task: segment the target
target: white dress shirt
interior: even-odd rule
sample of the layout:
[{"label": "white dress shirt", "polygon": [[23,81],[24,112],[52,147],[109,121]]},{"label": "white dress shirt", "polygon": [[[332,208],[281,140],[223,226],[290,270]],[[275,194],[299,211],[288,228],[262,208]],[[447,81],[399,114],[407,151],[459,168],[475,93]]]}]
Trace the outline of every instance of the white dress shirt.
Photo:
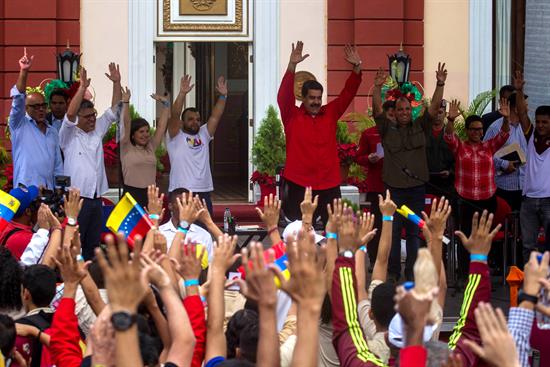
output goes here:
[{"label": "white dress shirt", "polygon": [[81,197],[88,198],[101,197],[108,189],[108,184],[105,171],[103,146],[102,140],[108,129],[112,123],[118,120],[120,109],[117,105],[117,107],[107,109],[104,114],[97,118],[95,129],[87,133],[78,127],[78,116],[73,124],[65,115],[59,134],[60,145],[65,157],[64,166],[64,174],[71,177],[71,186],[79,189]]},{"label": "white dress shirt", "polygon": [[[213,254],[213,242],[210,233],[199,226],[192,223],[186,236],[186,240],[199,244],[204,245],[208,254],[208,258],[209,264],[212,260]],[[159,227],[159,232],[164,235],[167,241],[167,248],[170,249],[173,240],[178,230],[174,226],[171,219],[169,221]]]},{"label": "white dress shirt", "polygon": [[49,231],[40,227],[33,235],[29,243],[25,249],[20,259],[20,262],[27,266],[37,264],[40,262],[45,252],[49,239]]}]

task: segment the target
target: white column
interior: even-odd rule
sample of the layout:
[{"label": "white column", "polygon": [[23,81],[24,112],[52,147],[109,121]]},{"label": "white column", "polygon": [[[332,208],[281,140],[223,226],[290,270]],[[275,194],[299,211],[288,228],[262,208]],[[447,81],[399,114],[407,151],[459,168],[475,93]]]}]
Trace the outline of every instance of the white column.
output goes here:
[{"label": "white column", "polygon": [[255,2],[254,26],[254,30],[253,66],[254,72],[252,76],[254,88],[250,92],[254,97],[253,105],[254,111],[253,115],[255,128],[259,127],[261,121],[265,116],[268,107],[271,103],[277,108],[277,102],[276,97],[280,79],[279,72],[278,48],[279,44],[278,40],[279,24],[279,5],[277,0],[264,0]]},{"label": "white column", "polygon": [[128,3],[129,15],[129,85],[132,90],[132,102],[139,114],[151,123],[156,119],[155,110],[155,104],[153,99],[149,97],[151,93],[155,92],[155,64],[154,59],[155,55],[154,42],[156,15],[156,3],[152,0],[133,0]]},{"label": "white column", "polygon": [[470,20],[469,27],[470,52],[469,59],[469,99],[472,100],[481,92],[487,91],[492,89],[492,53],[493,47],[492,32],[492,1],[482,0],[470,0],[469,16]]}]

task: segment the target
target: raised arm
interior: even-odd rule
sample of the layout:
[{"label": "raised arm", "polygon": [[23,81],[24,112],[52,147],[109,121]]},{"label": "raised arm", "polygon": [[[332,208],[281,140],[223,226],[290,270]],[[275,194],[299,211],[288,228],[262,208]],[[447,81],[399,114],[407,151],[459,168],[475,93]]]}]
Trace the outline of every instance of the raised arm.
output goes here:
[{"label": "raised arm", "polygon": [[503,117],[503,121],[501,129],[504,132],[509,133],[510,131],[510,123],[509,119],[510,113],[510,108],[508,100],[504,98],[503,97],[500,101],[500,106],[499,111],[500,113]]},{"label": "raised arm", "polygon": [[381,93],[381,89],[387,77],[386,73],[380,67],[376,74],[374,81],[373,96],[372,95],[373,101],[373,115],[375,118],[381,116],[383,113],[383,105]]},{"label": "raised arm", "polygon": [[383,217],[382,224],[382,229],[376,260],[373,269],[372,280],[380,280],[384,282],[387,276],[387,270],[389,257],[389,253],[391,248],[393,219],[396,209],[396,204],[391,199],[389,190],[386,190],[386,197],[384,198],[379,194],[379,205],[380,211]]},{"label": "raised arm", "polygon": [[272,194],[269,195],[264,197],[264,210],[258,207],[254,208],[258,214],[258,215],[266,227],[270,240],[272,246],[280,242],[281,238],[278,228],[279,218],[281,205],[281,201],[277,197]]},{"label": "raised arm", "polygon": [[[76,93],[71,100],[67,110],[67,117],[70,122],[76,122],[76,118],[82,101],[84,99],[84,95],[91,82],[91,79],[87,78],[87,72],[85,68],[81,66],[80,75],[80,85]],[[61,131],[60,133],[60,141],[61,139]]]},{"label": "raised arm", "polygon": [[428,111],[429,115],[433,118],[436,118],[439,109],[443,98],[444,92],[444,88],[447,76],[447,71],[445,68],[445,63],[438,62],[438,69],[436,72],[436,78],[437,82]]},{"label": "raised arm", "polygon": [[219,94],[218,99],[210,116],[207,122],[207,128],[210,136],[214,136],[222,116],[225,108],[228,91],[227,87],[227,83],[224,77],[220,76],[217,81],[216,90]]},{"label": "raised arm", "polygon": [[340,223],[343,217],[343,212],[347,209],[347,205],[342,203],[342,199],[334,199],[332,206],[327,203],[328,222],[327,220],[326,231],[327,242],[326,249],[326,258],[327,258],[325,270],[325,279],[328,296],[333,297],[331,292],[335,262],[338,256],[338,234]]},{"label": "raised arm", "polygon": [[178,133],[181,127],[181,114],[183,109],[185,105],[185,98],[187,94],[191,91],[195,84],[191,84],[191,76],[185,74],[180,81],[180,90],[172,106],[170,118],[168,122],[168,131],[171,138],[175,137]]},{"label": "raised arm", "polygon": [[23,94],[26,92],[28,73],[33,63],[34,55],[30,56],[30,58],[27,54],[26,46],[24,49],[24,53],[23,57],[19,60],[19,64],[20,70],[16,84],[16,87],[19,92]]},{"label": "raised arm", "polygon": [[297,64],[298,64],[310,56],[307,54],[303,55],[303,41],[297,41],[296,46],[292,43],[292,50],[289,59],[289,61],[286,72],[281,82],[278,93],[277,99],[282,121],[285,126],[289,121],[292,115],[295,106],[294,83],[294,76]]},{"label": "raised arm", "polygon": [[344,49],[345,55],[345,60],[353,66],[353,71],[348,78],[338,97],[328,104],[336,107],[336,113],[338,118],[344,113],[351,103],[356,94],[361,83],[361,66],[362,62],[361,57],[357,50],[350,45],[346,45]]},{"label": "raised arm", "polygon": [[517,111],[524,134],[528,133],[532,126],[531,122],[529,118],[528,113],[527,103],[525,99],[524,90],[525,81],[523,77],[523,73],[520,71],[516,71],[513,80],[513,84],[516,90],[516,107]]},{"label": "raised arm", "polygon": [[112,103],[110,107],[115,108],[122,99],[122,95],[121,76],[120,72],[119,65],[112,62],[108,65],[109,73],[105,73],[105,75],[108,79],[112,81],[113,85],[112,92]]},{"label": "raised arm", "polygon": [[158,94],[151,94],[151,97],[155,100],[161,103],[163,107],[162,110],[161,115],[157,123],[156,129],[154,134],[152,138],[152,144],[154,150],[160,145],[165,134],[170,116],[170,106],[169,97],[165,96],[162,96]]},{"label": "raised arm", "polygon": [[131,95],[131,91],[126,87],[122,92],[122,104],[123,102],[122,111],[122,122],[123,122],[121,134],[121,143],[126,143],[130,142],[131,128],[131,124],[130,113],[129,108]]}]

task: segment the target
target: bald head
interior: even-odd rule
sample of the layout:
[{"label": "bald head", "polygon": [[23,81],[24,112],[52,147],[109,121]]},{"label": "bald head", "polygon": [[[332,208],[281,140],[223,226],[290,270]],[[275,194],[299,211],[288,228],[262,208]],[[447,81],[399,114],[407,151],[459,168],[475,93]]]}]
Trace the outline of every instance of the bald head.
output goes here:
[{"label": "bald head", "polygon": [[46,115],[47,107],[44,96],[41,93],[34,92],[27,95],[26,102],[26,111],[32,119],[39,123],[44,123]]}]

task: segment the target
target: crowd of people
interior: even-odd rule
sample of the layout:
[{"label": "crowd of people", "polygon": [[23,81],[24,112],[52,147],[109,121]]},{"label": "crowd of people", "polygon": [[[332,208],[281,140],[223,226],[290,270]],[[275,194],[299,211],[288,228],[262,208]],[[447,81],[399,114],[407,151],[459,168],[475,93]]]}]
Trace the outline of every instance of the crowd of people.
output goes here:
[{"label": "crowd of people", "polygon": [[[189,76],[183,76],[176,100],[153,94],[163,109],[153,136],[145,119],[130,119],[130,89],[122,87],[119,67],[112,62],[106,75],[113,83],[112,105],[99,117],[88,92],[91,80],[82,67],[79,88],[73,96],[56,90],[47,102],[41,93],[26,93],[27,76],[34,58],[24,53],[16,86],[10,91],[13,99],[9,122],[13,150],[14,174],[12,195],[21,203],[16,214],[0,235],[0,363],[13,366],[370,366],[531,366],[532,347],[538,349],[540,366],[550,362],[545,344],[549,333],[537,326],[535,312],[550,317],[550,308],[538,303],[539,293],[550,291],[548,276],[550,252],[537,253],[536,237],[539,227],[550,228],[550,184],[540,176],[550,171],[550,106],[537,107],[535,126],[529,120],[521,73],[515,75],[513,87],[503,87],[498,115],[468,117],[465,122],[467,140],[458,139],[453,126],[460,113],[459,101],[451,101],[448,112],[443,98],[447,72],[443,63],[438,66],[435,91],[429,107],[414,121],[407,97],[383,102],[381,90],[387,76],[380,70],[375,79],[372,110],[377,125],[362,134],[358,162],[367,166],[372,213],[355,212],[341,199],[335,124],[349,106],[361,83],[361,55],[351,46],[344,47],[345,59],[354,67],[339,97],[322,106],[323,86],[312,80],[302,86],[303,103],[297,107],[293,94],[295,67],[306,58],[301,41],[293,47],[277,98],[288,144],[281,198],[268,195],[257,212],[267,231],[269,243],[254,243],[239,249],[237,237],[224,233],[213,221],[210,193],[213,189],[208,148],[223,114],[228,90],[223,76],[215,84],[219,97],[206,123],[202,124],[198,109],[183,106],[187,94],[193,87]],[[522,290],[507,319],[501,310],[492,308],[489,254],[501,224],[494,223],[497,194],[521,212],[525,262]],[[153,228],[129,245],[123,234],[107,235],[102,244],[101,197],[108,190],[101,142],[111,123],[119,121],[124,190],[146,209]],[[463,303],[456,324],[448,340],[440,341],[447,287],[442,241],[455,206],[460,207],[461,230],[456,232],[466,281]],[[155,185],[155,151],[164,139],[171,161],[167,219],[164,223],[163,195]],[[71,176],[71,186],[58,212],[42,202],[40,191],[56,188],[57,176]],[[435,194],[422,228],[402,220],[395,212],[403,203],[419,214],[424,209],[426,190]],[[526,163],[500,160],[493,155],[503,146],[516,142],[526,152]],[[402,280],[400,245],[402,228],[406,230],[407,258]],[[280,232],[279,223],[282,216],[297,220]],[[323,225],[323,237],[313,228],[318,217]],[[419,231],[427,244],[420,250]]]}]

